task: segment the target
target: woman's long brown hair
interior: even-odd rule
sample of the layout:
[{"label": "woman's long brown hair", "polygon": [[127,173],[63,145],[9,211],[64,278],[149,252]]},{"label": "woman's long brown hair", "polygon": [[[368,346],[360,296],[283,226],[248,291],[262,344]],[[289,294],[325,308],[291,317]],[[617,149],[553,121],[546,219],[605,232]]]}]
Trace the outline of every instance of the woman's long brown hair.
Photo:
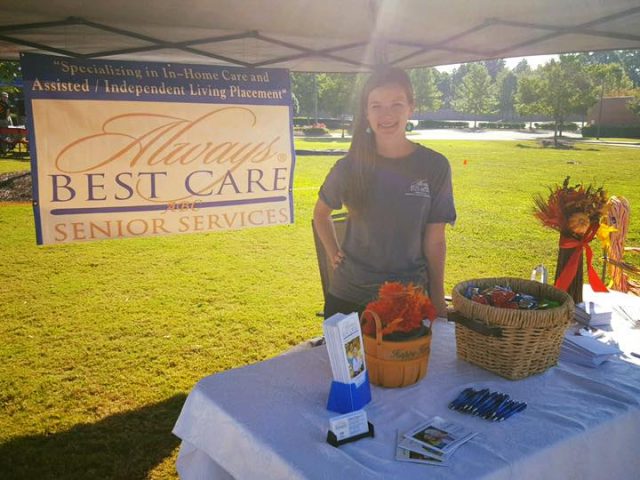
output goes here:
[{"label": "woman's long brown hair", "polygon": [[367,210],[368,196],[375,160],[378,155],[376,148],[375,134],[370,130],[367,118],[368,97],[372,90],[384,86],[397,85],[404,89],[408,100],[411,106],[414,102],[413,89],[409,77],[406,72],[401,69],[389,66],[383,66],[375,69],[366,82],[362,90],[356,115],[349,154],[352,158],[352,167],[348,174],[344,196],[346,204],[350,214],[357,214]]}]

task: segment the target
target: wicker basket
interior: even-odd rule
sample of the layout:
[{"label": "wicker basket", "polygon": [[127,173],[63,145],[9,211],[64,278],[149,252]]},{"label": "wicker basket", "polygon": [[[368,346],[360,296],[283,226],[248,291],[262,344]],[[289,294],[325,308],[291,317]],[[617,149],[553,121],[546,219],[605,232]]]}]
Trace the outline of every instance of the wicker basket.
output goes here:
[{"label": "wicker basket", "polygon": [[[453,305],[456,312],[456,345],[458,357],[511,380],[519,379],[542,372],[557,363],[564,334],[574,314],[574,302],[568,294],[550,285],[528,280],[513,278],[488,278],[464,281],[455,286],[452,293]],[[520,310],[499,308],[474,302],[464,296],[465,289],[471,285],[482,289],[498,285],[511,287],[514,291],[560,302],[560,307],[543,310]]]},{"label": "wicker basket", "polygon": [[363,316],[369,314],[373,316],[376,326],[376,339],[367,335],[363,335],[366,364],[370,382],[377,385],[389,388],[405,387],[416,383],[426,375],[430,353],[431,333],[411,340],[401,341],[386,341],[382,339],[382,328],[380,318],[374,311],[364,311]]}]

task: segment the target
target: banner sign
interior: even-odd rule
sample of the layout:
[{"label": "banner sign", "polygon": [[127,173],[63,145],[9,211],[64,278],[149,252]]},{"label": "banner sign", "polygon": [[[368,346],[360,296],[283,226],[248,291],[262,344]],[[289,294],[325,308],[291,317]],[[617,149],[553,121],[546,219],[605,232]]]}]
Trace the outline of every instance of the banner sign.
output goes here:
[{"label": "banner sign", "polygon": [[253,69],[214,66],[89,60],[31,54],[22,54],[22,66],[31,150],[37,244],[45,244],[195,232],[208,232],[249,227],[293,223],[292,185],[294,164],[289,75],[285,69]]}]

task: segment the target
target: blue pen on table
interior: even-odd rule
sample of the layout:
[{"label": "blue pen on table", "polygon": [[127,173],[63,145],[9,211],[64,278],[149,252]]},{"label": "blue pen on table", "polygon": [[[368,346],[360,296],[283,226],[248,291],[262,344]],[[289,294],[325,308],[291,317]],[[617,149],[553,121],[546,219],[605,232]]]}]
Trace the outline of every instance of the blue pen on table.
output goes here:
[{"label": "blue pen on table", "polygon": [[495,414],[498,409],[509,397],[507,394],[501,394],[503,393],[497,395],[492,403],[487,406],[482,410],[477,413],[484,419],[488,419]]},{"label": "blue pen on table", "polygon": [[479,396],[483,395],[482,391],[472,390],[469,394],[464,397],[457,405],[457,410],[462,412],[466,410],[471,404],[479,398]]},{"label": "blue pen on table", "polygon": [[510,398],[508,394],[504,394],[504,396],[500,403],[496,405],[491,414],[487,419],[490,420],[494,420],[501,413],[512,400],[510,400]]},{"label": "blue pen on table", "polygon": [[510,417],[511,416],[522,411],[527,408],[527,404],[523,402],[521,402],[521,403],[512,409],[503,414],[498,420],[499,421],[503,421]]},{"label": "blue pen on table", "polygon": [[459,408],[469,399],[473,392],[472,391],[468,391],[468,389],[465,389],[454,399],[449,404],[449,408],[457,410]]},{"label": "blue pen on table", "polygon": [[503,415],[503,414],[516,406],[518,402],[514,400],[510,399],[507,400],[507,401],[500,405],[500,406],[496,411],[494,417],[497,418]]},{"label": "blue pen on table", "polygon": [[493,417],[502,405],[509,401],[509,394],[500,394],[495,403],[490,406],[481,416],[485,419],[489,420]]},{"label": "blue pen on table", "polygon": [[489,397],[479,404],[474,407],[473,412],[474,415],[481,415],[495,403],[497,399],[499,394],[497,392],[493,392]]},{"label": "blue pen on table", "polygon": [[519,403],[520,402],[518,402],[514,400],[510,400],[505,403],[497,410],[493,420],[496,421],[501,417],[507,412],[517,407]]},{"label": "blue pen on table", "polygon": [[475,391],[473,388],[469,387],[461,392],[449,405],[450,410],[451,409],[456,409],[466,401]]},{"label": "blue pen on table", "polygon": [[485,399],[479,402],[472,407],[468,413],[472,414],[473,415],[478,415],[479,410],[484,409],[486,405],[488,405],[493,401],[493,397],[486,397]]},{"label": "blue pen on table", "polygon": [[467,393],[459,395],[456,399],[449,404],[449,408],[451,409],[460,410],[472,397],[474,393],[475,392],[467,392]]},{"label": "blue pen on table", "polygon": [[499,421],[503,421],[507,419],[513,415],[522,411],[528,406],[526,404],[522,404],[504,414],[499,420]]},{"label": "blue pen on table", "polygon": [[476,407],[487,399],[491,394],[488,388],[483,390],[479,391],[477,395],[469,402],[464,406],[462,411],[467,412],[472,412]]},{"label": "blue pen on table", "polygon": [[493,406],[503,394],[496,392],[490,392],[490,394],[486,396],[482,400],[475,404],[469,413],[476,415],[482,415],[489,409],[493,407]]}]

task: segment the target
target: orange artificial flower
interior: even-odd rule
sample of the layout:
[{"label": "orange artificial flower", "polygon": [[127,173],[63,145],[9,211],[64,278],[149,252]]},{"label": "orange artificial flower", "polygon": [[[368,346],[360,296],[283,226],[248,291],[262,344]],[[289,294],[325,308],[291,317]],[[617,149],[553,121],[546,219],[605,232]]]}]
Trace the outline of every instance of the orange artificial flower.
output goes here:
[{"label": "orange artificial flower", "polygon": [[[424,319],[434,320],[437,316],[436,309],[421,288],[411,283],[405,285],[399,282],[386,282],[380,287],[378,299],[368,304],[366,310],[374,312],[379,316],[382,326],[382,334],[387,335],[398,332],[409,333],[422,328]],[[362,320],[362,330],[365,335],[375,336],[376,332],[375,322],[372,316],[365,314]]]}]

